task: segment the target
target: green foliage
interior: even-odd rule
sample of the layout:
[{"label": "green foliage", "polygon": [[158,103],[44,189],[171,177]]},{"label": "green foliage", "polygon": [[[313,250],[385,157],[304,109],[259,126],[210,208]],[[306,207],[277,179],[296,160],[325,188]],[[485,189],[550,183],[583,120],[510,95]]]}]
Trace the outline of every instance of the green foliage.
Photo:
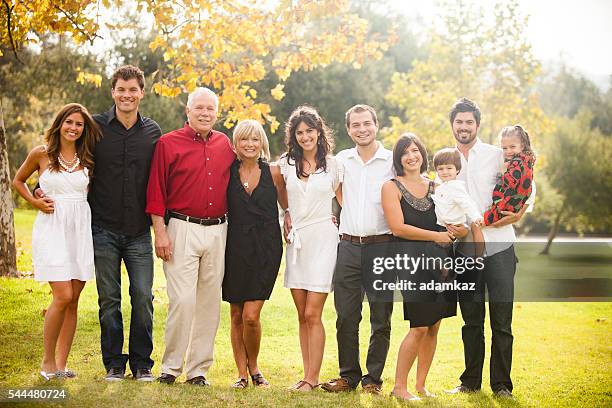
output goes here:
[{"label": "green foliage", "polygon": [[603,135],[597,128],[591,129],[593,116],[589,111],[578,111],[574,119],[558,118],[556,131],[547,147],[546,153],[548,158],[546,174],[554,190],[553,194],[555,205],[549,208],[550,200],[541,210],[544,216],[551,219],[563,208],[564,214],[562,225],[567,230],[574,229],[580,232],[589,232],[593,231],[610,233],[612,229],[612,167],[609,160],[612,155],[612,139]]},{"label": "green foliage", "polygon": [[[96,112],[98,107],[109,105],[93,84],[80,84],[75,81],[81,69],[93,71],[103,71],[103,65],[97,56],[83,52],[67,37],[49,35],[41,38],[39,51],[24,48],[19,55],[20,62],[12,53],[5,51],[5,55],[0,58],[0,97],[3,106],[6,131],[10,175],[11,179],[31,148],[44,142],[44,133],[58,110],[65,104],[71,102],[81,103],[92,112]],[[15,192],[14,198],[18,204],[23,203]],[[105,98],[110,101],[110,94]]]},{"label": "green foliage", "polygon": [[448,121],[448,112],[455,101],[464,96],[476,101],[484,112],[479,135],[486,142],[495,143],[495,136],[503,126],[520,122],[526,126],[532,135],[542,135],[552,126],[540,108],[537,97],[531,90],[535,79],[540,71],[540,65],[533,55],[525,31],[528,19],[519,14],[517,0],[496,3],[491,16],[486,16],[483,7],[467,1],[445,2],[440,6],[442,26],[431,30],[427,44],[427,57],[413,62],[411,71],[393,74],[391,89],[387,96],[389,101],[401,109],[403,115],[391,118],[391,127],[384,132],[387,141],[392,144],[402,132],[411,131],[420,136],[433,151],[454,144]]}]

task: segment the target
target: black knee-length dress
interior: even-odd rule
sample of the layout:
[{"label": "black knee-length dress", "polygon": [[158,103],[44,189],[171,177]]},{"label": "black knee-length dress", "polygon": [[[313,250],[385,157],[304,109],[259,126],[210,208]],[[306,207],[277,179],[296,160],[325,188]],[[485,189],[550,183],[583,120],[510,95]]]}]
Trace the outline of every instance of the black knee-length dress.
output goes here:
[{"label": "black knee-length dress", "polygon": [[[403,302],[404,319],[410,321],[410,327],[422,327],[431,326],[443,318],[455,316],[457,307],[456,292],[452,291],[446,291],[439,293],[433,290],[429,291],[403,291],[404,303]],[[445,230],[437,224],[434,202],[431,197],[434,191],[434,183],[430,182],[428,192],[425,197],[420,198],[413,196],[398,180],[392,179],[402,193],[401,206],[405,224],[432,231]],[[412,257],[428,257],[432,258],[449,256],[448,250],[433,242],[398,239],[399,242],[409,242],[406,246],[410,251]],[[403,276],[413,281],[418,285],[438,280],[440,271],[420,269],[415,274]]]},{"label": "black knee-length dress", "polygon": [[232,303],[240,303],[253,300],[267,300],[271,295],[279,269],[283,250],[277,203],[277,194],[268,163],[260,159],[259,164],[261,172],[259,183],[249,196],[240,181],[238,160],[233,164],[230,171],[230,180],[227,193],[228,209],[228,230],[225,259],[225,272],[222,288],[222,300]]}]

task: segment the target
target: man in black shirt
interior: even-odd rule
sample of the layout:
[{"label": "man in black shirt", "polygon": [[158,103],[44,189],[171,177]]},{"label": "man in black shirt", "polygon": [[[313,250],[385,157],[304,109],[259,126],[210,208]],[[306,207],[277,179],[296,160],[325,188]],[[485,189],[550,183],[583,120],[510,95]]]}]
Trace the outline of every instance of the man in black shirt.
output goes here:
[{"label": "man in black shirt", "polygon": [[[107,371],[106,381],[118,381],[123,379],[128,360],[133,376],[140,381],[153,381],[151,370],[154,361],[150,358],[153,347],[152,333],[153,307],[152,301],[153,261],[150,228],[150,217],[145,213],[146,193],[150,165],[155,146],[162,133],[158,124],[150,118],[142,117],[138,111],[138,106],[144,95],[144,76],[142,70],[130,65],[118,68],[112,76],[112,94],[115,104],[110,110],[94,117],[101,129],[103,137],[97,144],[94,151],[95,168],[88,198],[92,214],[92,226],[101,333],[101,346],[103,362]],[[130,283],[129,290],[132,309],[130,326],[128,355],[123,353],[124,340],[121,307],[121,259],[125,263]]]}]

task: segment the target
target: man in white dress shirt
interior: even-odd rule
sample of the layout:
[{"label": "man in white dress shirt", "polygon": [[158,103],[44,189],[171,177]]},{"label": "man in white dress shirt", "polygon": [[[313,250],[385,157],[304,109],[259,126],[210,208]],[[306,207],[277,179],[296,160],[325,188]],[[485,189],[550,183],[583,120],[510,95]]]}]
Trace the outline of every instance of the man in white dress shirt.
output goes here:
[{"label": "man in white dress shirt", "polygon": [[[464,324],[462,331],[462,336],[464,347],[465,369],[460,378],[462,384],[447,392],[452,393],[480,391],[485,352],[484,327],[485,310],[484,291],[486,286],[489,296],[489,312],[492,335],[491,359],[490,364],[491,388],[496,396],[512,398],[513,385],[510,377],[513,337],[511,328],[514,292],[514,278],[517,260],[513,245],[516,239],[512,223],[519,221],[528,206],[526,205],[518,214],[505,213],[505,217],[493,225],[482,229],[485,240],[485,256],[483,269],[464,273],[458,278],[476,282],[476,293],[459,292],[459,301]],[[457,101],[450,112],[450,122],[461,158],[461,171],[456,179],[465,181],[468,193],[475,202],[481,214],[492,205],[492,193],[499,174],[503,172],[503,154],[499,147],[484,143],[477,137],[481,114],[477,104],[463,97]],[[534,198],[534,193],[528,202]]]},{"label": "man in white dress shirt", "polygon": [[370,311],[371,333],[366,364],[367,374],[363,375],[359,359],[359,325],[362,318],[362,304],[364,297],[361,270],[361,256],[365,246],[372,243],[387,242],[392,240],[391,232],[385,220],[381,203],[381,192],[382,184],[393,177],[393,165],[392,152],[376,141],[378,126],[377,117],[374,109],[366,105],[356,105],[348,110],[345,116],[347,131],[356,146],[340,152],[336,157],[344,166],[344,179],[342,185],[342,208],[339,231],[341,235],[334,278],[334,300],[337,316],[336,323],[340,378],[334,379],[321,385],[323,389],[330,392],[350,391],[355,389],[361,382],[363,391],[377,394],[381,393],[382,375],[390,343],[390,321],[394,303],[369,302]]}]

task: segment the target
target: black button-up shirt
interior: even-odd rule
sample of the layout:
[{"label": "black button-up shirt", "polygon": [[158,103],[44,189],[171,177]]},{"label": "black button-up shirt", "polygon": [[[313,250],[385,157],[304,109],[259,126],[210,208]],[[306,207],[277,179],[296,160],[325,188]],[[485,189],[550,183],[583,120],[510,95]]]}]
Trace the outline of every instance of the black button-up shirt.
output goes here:
[{"label": "black button-up shirt", "polygon": [[146,192],[151,161],[155,146],[162,133],[160,127],[154,120],[138,115],[137,121],[130,129],[126,129],[116,118],[115,105],[109,111],[93,116],[102,131],[102,139],[95,145],[94,153],[95,169],[88,196],[92,214],[92,223],[116,233],[134,236],[146,231],[151,225],[150,217],[145,213],[146,199]]}]

